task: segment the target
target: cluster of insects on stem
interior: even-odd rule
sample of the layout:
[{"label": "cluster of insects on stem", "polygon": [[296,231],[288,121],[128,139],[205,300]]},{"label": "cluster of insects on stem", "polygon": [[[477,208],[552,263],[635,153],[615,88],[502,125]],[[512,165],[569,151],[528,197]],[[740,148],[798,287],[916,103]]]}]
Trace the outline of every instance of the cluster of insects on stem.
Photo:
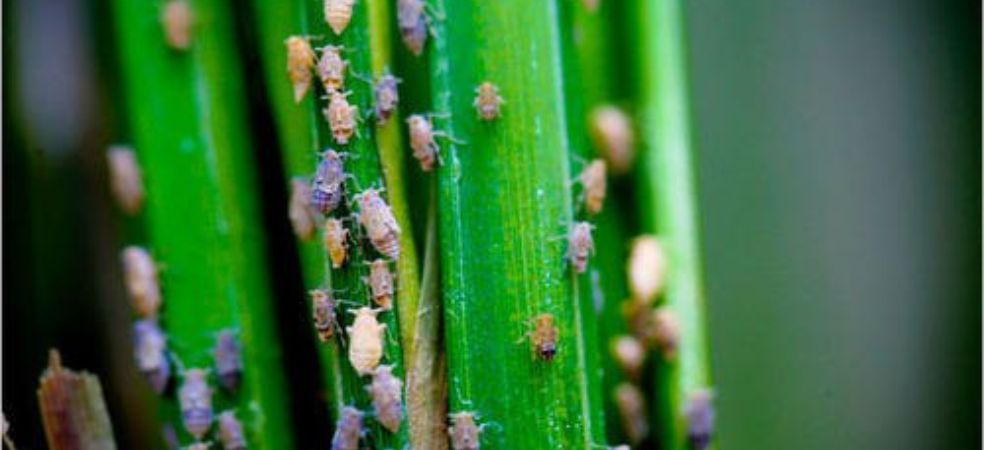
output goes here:
[{"label": "cluster of insects on stem", "polygon": [[[162,310],[165,306],[164,291],[161,278],[162,266],[145,247],[129,244],[120,253],[125,291],[136,319],[132,329],[132,340],[135,365],[152,390],[159,395],[176,397],[180,408],[183,427],[197,441],[187,448],[207,448],[208,444],[201,441],[218,421],[218,439],[225,449],[245,450],[246,442],[242,425],[235,416],[235,410],[225,411],[216,418],[213,413],[212,400],[214,389],[210,387],[209,378],[213,374],[219,385],[231,396],[239,391],[244,369],[241,344],[234,329],[220,330],[214,334],[215,342],[212,352],[213,368],[185,368],[176,354],[169,347],[169,340],[162,324]],[[141,170],[134,149],[117,144],[106,151],[111,191],[121,211],[128,215],[138,215],[142,210],[145,194]],[[182,1],[171,1],[165,8],[171,8]],[[176,377],[182,380],[180,387],[172,388],[176,383]],[[173,367],[178,368],[175,378]]]}]

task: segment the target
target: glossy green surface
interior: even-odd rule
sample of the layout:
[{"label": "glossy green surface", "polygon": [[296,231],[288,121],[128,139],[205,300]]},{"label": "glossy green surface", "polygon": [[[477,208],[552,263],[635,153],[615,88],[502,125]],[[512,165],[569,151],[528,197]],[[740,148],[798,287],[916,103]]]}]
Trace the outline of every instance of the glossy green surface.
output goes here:
[{"label": "glossy green surface", "polygon": [[[587,373],[588,353],[581,332],[585,318],[578,301],[578,282],[564,258],[568,247],[565,237],[573,218],[568,141],[558,11],[556,2],[438,0],[430,4],[434,36],[429,43],[432,99],[436,114],[434,125],[465,144],[440,140],[444,163],[437,172],[450,405],[450,412],[474,411],[484,427],[481,439],[482,448],[515,448],[534,449],[585,448],[604,443],[604,424],[597,418],[600,405],[593,404],[596,377]],[[552,362],[538,360],[529,341],[534,316],[552,313],[559,331],[558,353]],[[496,84],[505,100],[500,118],[491,122],[480,122],[472,105],[475,88],[484,80]]]},{"label": "glossy green surface", "polygon": [[[193,44],[187,52],[166,47],[160,20],[161,3],[131,0],[114,1],[116,25],[133,142],[142,164],[148,197],[146,208],[150,250],[164,267],[161,276],[164,292],[163,324],[176,359],[185,367],[211,367],[215,332],[230,327],[238,330],[242,342],[245,374],[239,394],[231,395],[217,388],[214,403],[217,412],[234,405],[245,425],[251,448],[292,449],[292,433],[285,400],[287,395],[277,339],[264,248],[255,171],[245,113],[245,99],[228,3],[215,0],[191,1],[194,18]],[[190,443],[190,437],[180,430],[182,443]]]}]

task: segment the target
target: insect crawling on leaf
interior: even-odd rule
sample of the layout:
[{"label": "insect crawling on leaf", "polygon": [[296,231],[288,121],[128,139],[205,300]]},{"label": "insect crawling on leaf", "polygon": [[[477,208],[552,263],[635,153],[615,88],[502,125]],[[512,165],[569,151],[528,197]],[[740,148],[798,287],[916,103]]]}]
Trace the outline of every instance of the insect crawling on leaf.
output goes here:
[{"label": "insect crawling on leaf", "polygon": [[418,57],[421,54],[426,43],[428,32],[428,20],[425,11],[425,5],[424,0],[397,0],[397,14],[398,24],[402,40],[411,53]]},{"label": "insect crawling on leaf", "polygon": [[333,337],[337,322],[336,314],[335,310],[336,302],[329,291],[324,289],[316,289],[309,292],[312,300],[312,312],[314,324],[320,340],[323,342],[327,342]]},{"label": "insect crawling on leaf", "polygon": [[559,332],[555,324],[555,320],[554,316],[548,313],[537,315],[533,320],[534,324],[534,328],[530,334],[530,339],[535,353],[540,360],[547,361],[552,361],[557,352]]},{"label": "insect crawling on leaf", "polygon": [[218,417],[219,439],[225,450],[247,450],[247,444],[242,423],[236,418],[234,410],[228,410],[221,413]]},{"label": "insect crawling on leaf", "polygon": [[364,413],[351,406],[344,406],[336,425],[335,433],[332,439],[331,450],[358,450],[359,446],[359,441],[363,433],[363,419]]},{"label": "insect crawling on leaf", "polygon": [[243,368],[243,364],[240,344],[234,331],[230,329],[226,329],[219,332],[216,337],[216,343],[213,353],[216,371],[220,384],[229,391],[234,392],[238,389],[242,378]]},{"label": "insect crawling on leaf", "polygon": [[336,35],[341,34],[347,27],[351,19],[353,11],[353,6],[356,0],[324,0],[324,10],[325,20]]},{"label": "insect crawling on leaf", "polygon": [[587,222],[576,222],[572,228],[568,237],[569,244],[568,251],[568,258],[575,272],[579,274],[586,271],[588,259],[594,248],[594,244],[592,236],[593,225]]},{"label": "insect crawling on leaf", "polygon": [[398,432],[403,418],[402,381],[393,374],[393,366],[387,365],[380,365],[374,370],[372,382],[367,388],[372,397],[372,401],[377,420],[387,429],[394,433]]},{"label": "insect crawling on leaf", "polygon": [[376,369],[383,355],[383,344],[386,325],[378,323],[377,316],[380,310],[363,307],[356,310],[353,324],[346,329],[351,341],[349,347],[349,360],[353,367],[360,376],[370,375]]},{"label": "insect crawling on leaf", "polygon": [[484,426],[477,426],[475,414],[471,412],[458,412],[449,414],[451,424],[448,429],[448,434],[451,441],[452,450],[480,450],[480,435],[483,430]]},{"label": "insect crawling on leaf", "polygon": [[617,409],[621,418],[624,431],[630,442],[634,445],[642,441],[649,433],[649,427],[644,394],[640,389],[633,384],[626,382],[622,382],[615,389],[614,398]]},{"label": "insect crawling on leaf", "polygon": [[370,274],[367,280],[371,291],[373,300],[375,304],[385,311],[392,309],[394,289],[393,275],[389,269],[389,265],[386,259],[378,258],[370,263]]},{"label": "insect crawling on leaf", "polygon": [[398,84],[402,81],[390,74],[385,74],[373,85],[373,89],[375,102],[374,109],[377,120],[379,124],[384,124],[396,110],[399,102]]},{"label": "insect crawling on leaf", "polygon": [[136,246],[128,246],[122,252],[122,258],[127,289],[134,310],[140,317],[155,317],[160,309],[162,301],[161,290],[158,275],[158,267],[146,249]]},{"label": "insect crawling on leaf", "polygon": [[582,171],[578,177],[578,180],[583,187],[583,191],[581,195],[582,199],[588,213],[592,215],[599,213],[602,209],[606,195],[607,187],[607,166],[604,160],[600,159],[595,159],[588,164]]},{"label": "insect crawling on leaf", "polygon": [[312,181],[310,203],[315,210],[322,214],[328,214],[335,210],[341,203],[343,196],[344,182],[347,177],[344,171],[342,155],[332,149],[328,149],[323,153]]},{"label": "insect crawling on leaf", "polygon": [[611,165],[612,171],[617,174],[626,174],[631,167],[635,157],[634,142],[635,138],[629,117],[625,112],[615,106],[600,106],[593,111],[590,118],[590,135],[597,150]]},{"label": "insect crawling on leaf", "polygon": [[287,55],[286,68],[289,79],[293,87],[294,99],[295,103],[300,103],[311,87],[313,76],[311,72],[315,65],[316,61],[316,55],[307,37],[291,36],[285,42],[287,49]]},{"label": "insect crawling on leaf", "polygon": [[473,105],[476,109],[480,119],[487,121],[494,120],[500,116],[500,109],[504,99],[499,95],[498,88],[490,82],[487,81],[480,84],[476,89],[476,96]]},{"label": "insect crawling on leaf", "polygon": [[207,370],[193,368],[183,372],[184,381],[178,393],[183,424],[188,432],[197,439],[201,439],[211,427],[213,418],[212,399],[212,389],[207,386]]},{"label": "insect crawling on leaf", "polygon": [[680,336],[680,325],[675,313],[666,306],[662,306],[652,311],[652,336],[653,342],[662,352],[664,359],[669,360],[674,359]]},{"label": "insect crawling on leaf", "polygon": [[335,92],[341,92],[344,86],[345,76],[345,71],[348,65],[341,55],[342,47],[328,45],[321,48],[321,55],[316,67],[316,71],[326,91],[330,93]]},{"label": "insect crawling on leaf", "polygon": [[155,317],[136,321],[133,328],[134,336],[134,353],[137,367],[154,391],[159,394],[163,393],[169,381],[171,370],[167,354],[166,339],[165,335],[158,325]]},{"label": "insect crawling on leaf", "polygon": [[442,164],[440,149],[436,142],[436,137],[442,137],[457,143],[462,143],[453,138],[444,131],[436,131],[433,125],[432,118],[439,116],[436,114],[412,114],[406,120],[408,126],[410,145],[414,157],[420,162],[421,168],[424,172],[432,171],[435,163]]},{"label": "insect crawling on leaf", "polygon": [[715,413],[713,403],[713,394],[711,390],[707,389],[698,389],[691,394],[684,411],[687,422],[687,428],[688,440],[694,450],[703,450],[709,447],[710,443],[713,438],[714,430]]},{"label": "insect crawling on leaf", "polygon": [[614,358],[620,367],[631,379],[636,380],[638,379],[647,355],[647,351],[645,347],[639,340],[632,336],[626,335],[617,338],[613,341],[611,350]]},{"label": "insect crawling on leaf", "polygon": [[297,237],[303,240],[308,240],[312,238],[317,227],[317,219],[314,211],[312,210],[310,201],[311,197],[311,191],[310,184],[306,181],[300,178],[295,178],[291,180],[291,191],[289,203],[289,218],[294,232]]},{"label": "insect crawling on leaf", "polygon": [[345,226],[343,221],[339,219],[331,218],[326,220],[323,235],[323,241],[326,252],[328,253],[332,264],[332,268],[340,268],[345,262],[347,258],[349,230]]},{"label": "insect crawling on leaf", "polygon": [[119,207],[127,214],[132,215],[139,212],[143,204],[145,196],[141,170],[135,153],[131,147],[116,145],[109,148],[107,155],[111,190]]},{"label": "insect crawling on leaf", "polygon": [[664,288],[667,266],[667,261],[664,249],[658,238],[651,235],[644,235],[633,240],[627,266],[629,288],[635,300],[646,305],[650,305]]},{"label": "insect crawling on leaf", "polygon": [[161,21],[164,29],[166,42],[172,48],[176,50],[186,50],[190,47],[192,36],[193,15],[188,1],[184,0],[167,0],[161,14]]},{"label": "insect crawling on leaf", "polygon": [[341,145],[346,145],[357,131],[358,113],[358,108],[350,104],[347,99],[349,92],[344,92],[334,91],[329,94],[329,103],[327,107],[322,110],[325,118],[328,123],[335,141]]},{"label": "insect crawling on leaf", "polygon": [[400,248],[399,238],[401,230],[389,206],[381,196],[379,190],[370,188],[357,195],[355,199],[359,206],[358,220],[365,230],[372,245],[379,252],[394,261],[399,260]]}]

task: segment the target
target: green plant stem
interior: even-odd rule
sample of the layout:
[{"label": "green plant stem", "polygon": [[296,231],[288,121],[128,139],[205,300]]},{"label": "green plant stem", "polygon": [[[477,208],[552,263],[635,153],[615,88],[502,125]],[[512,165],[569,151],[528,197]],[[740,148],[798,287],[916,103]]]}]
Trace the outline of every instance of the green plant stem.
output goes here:
[{"label": "green plant stem", "polygon": [[[260,53],[266,79],[266,87],[277,128],[285,176],[288,182],[295,177],[308,177],[318,162],[319,142],[318,120],[322,120],[316,107],[314,95],[309,94],[299,105],[294,102],[292,88],[286,76],[285,67],[287,56],[284,41],[290,35],[309,35],[308,9],[304,1],[287,1],[255,0],[253,4]],[[341,367],[344,362],[344,356],[337,340],[326,343],[316,343],[322,370],[322,380],[326,393],[327,405],[331,418],[338,419],[341,407],[347,402],[341,378]],[[330,263],[319,238],[297,242],[304,284],[307,290],[330,285]],[[309,326],[313,340],[315,335],[314,326]],[[304,302],[310,312],[310,301],[297,299]]]},{"label": "green plant stem", "polygon": [[[183,367],[211,367],[215,333],[224,328],[237,328],[243,348],[245,374],[238,394],[228,394],[216,387],[214,405],[217,412],[234,406],[246,429],[251,448],[276,449],[293,447],[289,415],[285,400],[287,393],[273,317],[273,306],[264,254],[261,221],[243,93],[229,3],[217,0],[192,0],[194,19],[193,43],[187,52],[167,48],[159,19],[162,6],[159,2],[117,0],[113,2],[132,138],[144,171],[147,194],[147,221],[152,251],[165,268],[161,275],[165,298],[162,318],[172,350]],[[183,443],[192,442],[182,426],[177,426]],[[171,416],[175,424],[181,424],[178,416]]]},{"label": "green plant stem", "polygon": [[695,390],[712,386],[705,330],[705,316],[700,257],[699,228],[688,116],[689,112],[682,7],[680,0],[637,0],[636,19],[637,59],[639,66],[638,95],[641,119],[639,125],[643,148],[638,169],[639,205],[645,231],[657,234],[662,240],[667,253],[668,273],[664,304],[678,316],[681,332],[676,360],[659,365],[656,382],[658,405],[656,418],[662,449],[687,449],[686,424],[683,413],[688,398]]},{"label": "green plant stem", "polygon": [[[320,110],[326,106],[322,89],[313,89],[299,106],[293,103],[292,91],[284,69],[286,53],[283,41],[291,35],[311,36],[315,45],[343,45],[343,57],[350,61],[345,90],[353,92],[348,98],[363,113],[372,108],[372,89],[368,83],[357,78],[378,77],[390,69],[390,9],[387,2],[380,0],[365,0],[356,3],[351,22],[341,36],[336,36],[325,24],[320,1],[277,2],[266,0],[255,0],[263,50],[264,64],[289,178],[312,175],[318,162],[318,153],[328,147],[349,153],[345,168],[354,179],[346,184],[348,202],[362,188],[385,186],[387,199],[401,228],[401,256],[395,268],[397,279],[396,306],[393,311],[380,314],[379,319],[388,325],[385,363],[396,365],[395,375],[402,377],[406,368],[403,363],[414,356],[411,336],[415,329],[417,304],[419,300],[419,265],[410,222],[403,170],[404,150],[399,132],[399,121],[392,119],[382,126],[377,125],[375,117],[366,118],[359,125],[359,137],[345,147],[336,145]],[[309,287],[330,286],[339,296],[353,303],[369,305],[369,294],[362,279],[368,275],[366,264],[375,256],[366,243],[353,246],[349,262],[340,270],[332,271],[320,242],[301,243],[305,281]],[[325,382],[331,386],[334,397],[332,416],[337,418],[340,406],[352,403],[364,410],[370,409],[368,396],[364,389],[369,379],[358,377],[349,364],[343,350],[337,340],[320,346],[322,365],[326,367]],[[370,420],[373,443],[378,447],[392,446],[400,449],[409,442],[409,427],[404,427],[395,436]],[[342,326],[351,322],[351,303],[339,306],[339,319]],[[362,236],[354,220],[350,225],[355,236]]]},{"label": "green plant stem", "polygon": [[[604,425],[593,418],[599,405],[591,404],[594,377],[586,371],[588,349],[581,337],[584,318],[577,299],[577,281],[565,259],[567,231],[572,222],[568,139],[566,129],[558,10],[555,2],[435,0],[431,1],[434,37],[429,46],[432,96],[435,112],[447,116],[435,118],[436,127],[467,144],[441,140],[444,165],[436,169],[438,180],[444,303],[451,412],[474,411],[484,426],[482,448],[587,448],[604,442]],[[559,331],[558,352],[554,361],[539,361],[527,337],[538,314],[553,314]],[[472,105],[475,87],[484,80],[496,84],[506,101],[501,117],[492,122],[480,122]],[[517,11],[522,11],[521,26],[517,21]]]},{"label": "green plant stem", "polygon": [[[629,332],[622,310],[623,302],[628,296],[625,270],[627,234],[624,211],[626,200],[614,191],[618,180],[610,179],[607,197],[602,211],[594,217],[586,217],[581,206],[581,215],[597,226],[594,232],[596,251],[589,264],[588,275],[581,279],[579,293],[584,316],[590,318],[585,324],[586,341],[597,343],[597,353],[601,369],[604,410],[598,409],[598,413],[604,413],[607,435],[611,442],[625,442],[621,419],[613,399],[614,388],[620,383],[629,379],[614,358],[611,350],[614,339]],[[613,72],[616,65],[609,43],[610,21],[610,1],[601,1],[597,11],[589,11],[582,1],[561,1],[563,14],[565,78],[568,127],[570,137],[573,168],[583,168],[590,159],[600,157],[590,144],[588,118],[592,109],[613,101]]]}]

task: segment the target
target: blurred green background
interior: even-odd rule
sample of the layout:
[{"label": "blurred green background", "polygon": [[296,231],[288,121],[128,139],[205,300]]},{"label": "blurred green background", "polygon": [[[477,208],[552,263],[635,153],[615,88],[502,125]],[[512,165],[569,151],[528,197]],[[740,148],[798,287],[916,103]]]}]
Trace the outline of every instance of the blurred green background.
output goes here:
[{"label": "blurred green background", "polygon": [[[693,114],[698,159],[707,287],[722,449],[967,448],[981,443],[981,100],[980,3],[968,2],[848,1],[706,1],[688,2]],[[141,418],[120,414],[149,406],[130,363],[128,322],[115,266],[120,226],[108,204],[102,153],[114,134],[112,58],[96,39],[109,27],[100,1],[38,0],[4,3],[3,300],[3,409],[22,448],[41,448],[42,437],[33,395],[48,346],[62,347],[67,365],[91,370],[102,376],[122,448],[146,448],[158,431],[141,428]]]}]

